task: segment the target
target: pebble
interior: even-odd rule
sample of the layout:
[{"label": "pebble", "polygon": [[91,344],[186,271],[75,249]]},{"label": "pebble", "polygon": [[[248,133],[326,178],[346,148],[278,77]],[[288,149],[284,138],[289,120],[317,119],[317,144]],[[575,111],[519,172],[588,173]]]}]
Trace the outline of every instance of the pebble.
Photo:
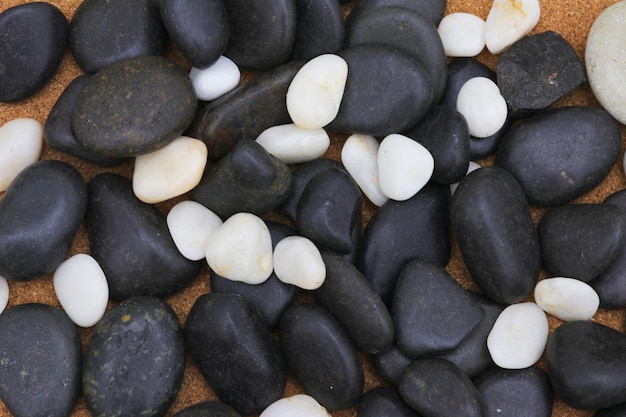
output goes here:
[{"label": "pebble", "polygon": [[293,285],[306,290],[315,290],[321,286],[326,278],[326,268],[321,255],[317,247],[309,239],[299,236],[290,236],[283,239],[275,246],[273,254],[274,271],[279,280],[285,283]]},{"label": "pebble", "polygon": [[205,257],[207,244],[211,233],[223,223],[221,219],[213,212],[201,204],[190,200],[182,201],[173,206],[168,213],[166,218],[168,229],[177,248],[184,257],[193,261],[201,260]]},{"label": "pebble", "polygon": [[336,0],[296,0],[297,18],[295,38],[290,60],[308,61],[323,54],[334,54],[340,51],[344,46],[345,28],[343,13],[340,3]]},{"label": "pebble", "polygon": [[473,57],[479,54],[485,48],[485,21],[481,18],[475,15],[468,13],[457,12],[446,15],[441,21],[437,29],[442,41],[446,55],[449,57]]},{"label": "pebble", "polygon": [[39,160],[43,146],[43,127],[37,120],[30,118],[15,118],[0,127],[0,192],[5,191],[13,179],[25,168]]},{"label": "pebble", "polygon": [[286,384],[287,370],[279,347],[254,308],[238,295],[210,293],[199,296],[190,310],[185,326],[185,334],[191,355],[198,366],[202,375],[219,399],[232,407],[243,415],[258,413],[280,398]]},{"label": "pebble", "polygon": [[496,55],[501,53],[530,32],[538,23],[540,16],[540,5],[539,0],[494,0],[486,20],[485,31],[485,37],[486,45],[490,53]]},{"label": "pebble", "polygon": [[242,417],[235,409],[224,403],[219,401],[204,401],[187,407],[172,416],[175,417],[204,417],[208,416],[217,417]]},{"label": "pebble", "polygon": [[457,98],[460,90],[466,82],[473,78],[480,77],[488,78],[495,82],[497,79],[496,73],[484,64],[476,59],[471,57],[467,58],[460,57],[451,59],[447,67],[447,80],[445,89],[439,104],[456,110]]},{"label": "pebble", "polygon": [[599,410],[594,414],[593,413],[593,417],[619,417],[623,416],[626,411],[626,402],[617,405]]},{"label": "pebble", "polygon": [[399,384],[404,370],[412,363],[413,359],[408,356],[400,350],[394,342],[388,349],[373,356],[372,359],[377,374],[387,383],[395,387]]},{"label": "pebble", "polygon": [[491,79],[484,77],[476,77],[467,81],[460,89],[457,98],[456,109],[465,117],[471,135],[478,138],[485,138],[493,135],[499,131],[504,125],[506,121],[508,113],[507,104],[498,87]]},{"label": "pebble", "polygon": [[322,406],[311,396],[304,394],[298,394],[275,401],[261,413],[259,417],[283,417],[288,416],[309,417],[330,417],[326,409]]},{"label": "pebble", "polygon": [[83,361],[82,378],[82,391],[87,408],[92,415],[164,415],[176,398],[182,383],[186,361],[184,335],[177,316],[170,306],[158,298],[142,296],[130,298],[109,310],[96,326],[86,348]]},{"label": "pebble", "polygon": [[353,178],[365,196],[374,204],[379,207],[388,201],[388,197],[380,189],[377,157],[380,145],[377,139],[369,135],[361,135],[355,134],[348,137],[342,146],[341,155],[341,161],[346,170]]},{"label": "pebble", "polygon": [[584,320],[590,320],[595,314],[599,306],[600,300],[598,295],[591,286],[577,279],[562,277],[555,277],[542,280],[535,286],[534,297],[536,304],[547,313],[563,321]]},{"label": "pebble", "polygon": [[105,313],[109,298],[109,290],[107,281],[103,271],[95,259],[87,254],[79,253],[67,259],[56,268],[53,278],[54,291],[65,312],[76,325],[86,328],[95,325]]},{"label": "pebble", "polygon": [[26,168],[13,180],[0,201],[0,271],[0,275],[8,280],[30,281],[53,272],[65,259],[71,248],[84,215],[87,204],[87,188],[78,170],[65,162],[50,160],[41,160]]},{"label": "pebble", "polygon": [[287,164],[304,163],[322,157],[330,146],[330,139],[328,134],[323,128],[313,129],[304,129],[294,124],[286,124],[268,128],[264,131],[256,138],[256,142],[262,146],[265,150]]},{"label": "pebble", "polygon": [[224,56],[219,56],[215,62],[207,67],[200,68],[196,67],[192,67],[189,73],[189,76],[193,85],[197,98],[203,101],[211,101],[216,99],[233,90],[239,83],[241,77],[241,73],[235,62]]},{"label": "pebble", "polygon": [[9,285],[8,287],[8,282],[5,278],[0,276],[0,314],[4,311],[8,303],[10,292]]},{"label": "pebble", "polygon": [[492,155],[497,151],[499,144],[504,136],[507,134],[512,124],[512,119],[508,116],[503,126],[494,134],[485,138],[477,138],[470,135],[470,158],[474,160],[483,159]]},{"label": "pebble", "polygon": [[365,392],[360,398],[357,405],[356,417],[378,417],[383,416],[406,417],[418,417],[418,414],[413,410],[402,400],[397,392],[394,388],[379,386]]},{"label": "pebble", "polygon": [[44,2],[29,2],[8,8],[0,13],[0,36],[3,40],[0,50],[0,65],[2,69],[0,76],[0,102],[15,102],[28,98],[34,94],[50,81],[57,71],[61,63],[66,45],[68,29],[68,21],[62,12],[54,5]]},{"label": "pebble", "polygon": [[142,0],[130,2],[123,0],[87,0],[80,3],[73,16],[70,25],[68,43],[74,60],[85,73],[94,73],[119,61],[147,55],[164,55],[167,49],[168,35],[161,18],[158,4],[150,0]]},{"label": "pebble", "polygon": [[438,25],[442,19],[444,15],[446,7],[446,0],[362,0],[358,0],[348,17],[348,24],[361,13],[366,11],[372,9],[390,6],[393,7],[400,7],[408,9],[418,13],[425,17],[435,25]]},{"label": "pebble", "polygon": [[510,305],[503,310],[496,321],[487,339],[487,345],[492,358],[496,365],[505,369],[522,369],[531,366],[537,362],[543,353],[548,339],[549,330],[547,317],[542,309],[536,304],[532,302],[524,302]]},{"label": "pebble", "polygon": [[[465,175],[467,175],[473,171],[482,167],[482,166],[475,162],[471,161],[469,161],[468,167]],[[455,192],[457,187],[458,187],[459,182],[456,182],[458,183],[450,184],[451,195],[454,195],[454,191]]]},{"label": "pebble", "polygon": [[210,235],[206,248],[206,260],[211,269],[224,278],[251,284],[259,284],[268,279],[273,270],[272,249],[271,237],[268,229],[263,220],[253,214],[241,212],[231,216]]}]

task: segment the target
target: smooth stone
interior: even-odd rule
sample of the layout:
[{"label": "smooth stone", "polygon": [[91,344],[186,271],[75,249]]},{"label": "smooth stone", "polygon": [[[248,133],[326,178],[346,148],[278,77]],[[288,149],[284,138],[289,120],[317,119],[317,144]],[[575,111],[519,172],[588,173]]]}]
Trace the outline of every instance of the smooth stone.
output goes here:
[{"label": "smooth stone", "polygon": [[379,386],[366,391],[360,398],[357,405],[357,410],[356,417],[378,417],[383,416],[406,417],[418,417],[418,414],[413,410],[402,400],[397,392],[394,388]]},{"label": "smooth stone", "polygon": [[224,54],[235,62],[240,67],[251,70],[267,70],[275,68],[289,60],[295,39],[297,18],[295,0],[276,0],[269,3],[262,0],[224,0],[228,15],[230,31],[227,46]]},{"label": "smooth stone", "polygon": [[70,24],[68,42],[74,60],[85,73],[95,73],[102,69],[120,61],[147,55],[164,55],[167,49],[168,35],[161,19],[158,3],[151,0],[143,0],[130,2],[123,0],[87,0],[80,3],[73,16]]},{"label": "smooth stone", "polygon": [[577,279],[562,277],[555,277],[542,280],[536,285],[534,293],[534,299],[538,306],[547,313],[563,321],[584,320],[589,320],[594,316],[599,306],[600,300],[598,295],[591,286]]},{"label": "smooth stone", "polygon": [[4,39],[0,47],[0,65],[2,69],[0,76],[0,102],[16,102],[27,98],[33,95],[51,80],[59,68],[65,51],[68,29],[68,21],[62,12],[54,5],[43,2],[29,2],[5,9],[0,15],[0,38]]},{"label": "smooth stone", "polygon": [[396,50],[381,46],[360,46],[344,49],[339,55],[347,62],[349,70],[343,97],[337,116],[328,126],[330,130],[342,133],[382,136],[403,131],[416,124],[427,112],[432,102],[433,90],[426,73],[415,60]]},{"label": "smooth stone", "polygon": [[72,119],[72,124],[77,140],[92,152],[109,157],[129,157],[152,152],[165,146],[181,135],[191,122],[195,114],[197,101],[193,87],[187,73],[177,64],[169,59],[157,56],[143,56],[137,58],[121,61],[111,65],[98,72],[91,77],[77,98]]},{"label": "smooth stone", "polygon": [[104,315],[109,299],[109,290],[107,281],[103,271],[95,259],[87,254],[78,253],[69,258],[59,265],[54,273],[53,278],[54,291],[64,311],[76,325],[87,328],[96,324]]},{"label": "smooth stone", "polygon": [[480,322],[485,315],[484,311],[443,267],[421,262],[417,260],[407,264],[398,278],[391,304],[391,311],[395,332],[395,341],[399,348],[409,356],[416,358],[441,353],[457,347]]},{"label": "smooth stone", "polygon": [[372,356],[372,360],[377,374],[387,383],[395,387],[399,384],[404,371],[413,361],[413,359],[400,350],[396,344],[392,344],[388,349]]},{"label": "smooth stone", "polygon": [[304,163],[322,157],[330,146],[330,139],[328,134],[323,128],[313,129],[304,129],[294,124],[287,124],[271,127],[265,130],[256,138],[256,142],[262,146],[265,150],[287,164]]},{"label": "smooth stone", "polygon": [[393,342],[394,328],[391,316],[386,306],[375,292],[370,282],[347,260],[333,253],[323,252],[322,257],[326,267],[326,279],[320,287],[312,293],[316,303],[325,309],[338,321],[350,338],[358,351],[369,353],[377,353],[390,347]]},{"label": "smooth stone", "polygon": [[364,384],[364,373],[358,354],[346,333],[326,310],[314,304],[295,304],[286,311],[280,323],[280,337],[282,350],[288,367],[306,394],[314,398],[323,406],[331,410],[339,410],[349,408],[355,404],[362,392]]},{"label": "smooth stone", "polygon": [[298,62],[291,62],[263,74],[223,95],[218,99],[200,108],[186,135],[200,139],[206,143],[209,150],[209,157],[210,161],[216,161],[224,157],[238,142],[246,139],[254,140],[267,128],[292,122],[287,111],[285,96],[292,79],[304,63]]},{"label": "smooth stone", "polygon": [[175,400],[183,381],[184,371],[186,363],[184,334],[176,314],[168,304],[157,298],[144,296],[130,298],[109,310],[96,326],[86,348],[82,372],[82,391],[87,409],[94,415],[164,415]]},{"label": "smooth stone", "polygon": [[113,173],[103,173],[94,177],[88,184],[89,200],[85,219],[91,254],[101,266],[108,281],[111,300],[120,301],[136,295],[165,297],[179,291],[193,280],[199,272],[200,264],[189,260],[180,253],[169,232],[166,217],[157,206],[146,204],[137,199],[132,190],[132,184],[130,180]]},{"label": "smooth stone", "polygon": [[281,397],[286,384],[287,372],[279,346],[275,343],[270,332],[262,321],[254,308],[238,295],[210,293],[201,296],[196,300],[189,313],[185,326],[185,333],[190,352],[205,379],[220,400],[234,408],[243,415],[258,413]]},{"label": "smooth stone", "polygon": [[495,364],[504,369],[522,369],[531,366],[537,362],[543,353],[548,339],[548,320],[543,310],[536,304],[532,302],[524,302],[510,305],[503,310],[496,321],[487,339],[487,345],[492,358]]},{"label": "smooth stone", "polygon": [[173,206],[168,213],[166,218],[168,229],[177,248],[184,257],[193,261],[201,260],[205,257],[207,244],[210,236],[213,231],[223,224],[222,220],[213,212],[201,204],[194,201],[186,200],[188,201],[182,201]]},{"label": "smooth stone", "polygon": [[578,279],[584,282],[590,282],[613,262],[621,251],[625,240],[626,232],[626,220],[621,209],[613,204],[568,204],[548,209],[539,222],[537,229],[541,247],[542,262],[547,272],[553,276],[559,276]]},{"label": "smooth stone", "polygon": [[0,314],[0,331],[3,336],[0,342],[0,397],[11,414],[16,417],[43,416],[69,416],[73,411],[79,397],[81,380],[81,363],[82,355],[80,338],[76,328],[70,319],[58,309],[44,304],[29,303],[14,306]]},{"label": "smooth stone", "polygon": [[297,19],[295,37],[290,60],[307,61],[324,54],[334,54],[340,51],[344,46],[345,28],[343,13],[340,3],[336,0],[296,0],[296,13]]},{"label": "smooth stone", "polygon": [[379,8],[388,6],[405,8],[411,10],[424,16],[435,25],[438,25],[442,19],[444,15],[446,7],[446,0],[362,0],[358,0],[347,19],[348,26],[361,13],[371,9]]},{"label": "smooth stone", "polygon": [[517,41],[521,39],[531,31],[538,23],[540,16],[540,5],[539,0],[494,0],[486,20],[485,31],[485,39],[487,48],[491,54],[497,55],[504,51]]},{"label": "smooth stone", "polygon": [[224,403],[219,401],[204,401],[187,407],[173,415],[173,417],[242,417],[235,409]]},{"label": "smooth stone", "polygon": [[450,244],[448,232],[448,218],[450,202],[450,195],[447,186],[430,183],[412,198],[404,202],[388,201],[372,216],[365,229],[359,250],[357,267],[373,285],[377,294],[389,306],[398,275],[409,261],[416,259],[442,266],[446,265],[450,256]]},{"label": "smooth stone", "polygon": [[290,168],[277,158],[271,155],[260,145],[254,141],[244,140],[237,143],[231,152],[221,160],[207,168],[200,182],[193,190],[191,194],[194,200],[204,205],[222,218],[227,218],[238,212],[249,212],[260,216],[277,207],[286,200],[290,192],[292,177]]},{"label": "smooth stone", "polygon": [[[466,173],[463,177],[463,178],[467,175],[473,171],[482,167],[482,166],[475,162],[471,161],[469,161],[468,167]],[[450,184],[450,187],[451,195],[454,195],[454,193],[459,184],[460,181],[453,184]]]},{"label": "smooth stone", "polygon": [[551,417],[553,408],[553,396],[549,376],[537,367],[533,366],[528,368],[519,370],[508,370],[494,367],[482,373],[474,380],[474,384],[483,397],[487,408],[487,416],[493,416],[504,415],[514,417],[523,417],[531,415],[538,417]]},{"label": "smooth stone", "polygon": [[555,395],[570,407],[586,410],[602,409],[626,402],[626,338],[622,332],[596,322],[588,321],[572,321],[561,325],[551,334],[546,350],[547,365],[550,370],[550,379]]},{"label": "smooth stone", "polygon": [[226,8],[223,0],[199,0],[182,2],[175,0],[159,0],[159,6],[161,18],[170,38],[183,55],[194,67],[205,68],[215,63],[225,50],[228,42],[230,32]]},{"label": "smooth stone", "polygon": [[485,138],[494,135],[505,125],[508,113],[507,104],[504,98],[501,94],[497,84],[488,78],[484,77],[476,77],[467,81],[460,89],[457,98],[456,108],[465,118],[467,122],[470,135],[479,138]]},{"label": "smooth stone", "polygon": [[389,198],[384,194],[380,188],[378,170],[378,159],[379,143],[377,139],[372,136],[355,134],[348,137],[342,146],[341,155],[341,161],[346,170],[355,181],[367,199],[380,208]]},{"label": "smooth stone", "polygon": [[0,314],[4,311],[8,303],[9,298],[10,294],[10,290],[8,285],[8,281],[3,277],[0,276]]},{"label": "smooth stone", "polygon": [[470,159],[476,160],[483,159],[495,154],[502,139],[508,132],[513,121],[509,116],[502,127],[494,134],[488,137],[482,138],[477,138],[470,135]]},{"label": "smooth stone", "polygon": [[240,70],[234,62],[225,56],[220,56],[212,65],[202,68],[192,67],[189,73],[190,78],[196,94],[199,100],[206,101],[211,101],[216,99],[233,90],[239,83],[241,76]]},{"label": "smooth stone", "polygon": [[398,388],[399,396],[412,408],[425,417],[454,417],[458,416],[479,417],[486,415],[486,406],[480,394],[469,378],[457,367],[450,362],[439,358],[425,358],[416,360],[405,370]]},{"label": "smooth stone", "polygon": [[0,192],[5,191],[13,179],[25,168],[39,160],[43,146],[43,127],[37,120],[30,118],[17,118],[11,120],[0,127]]},{"label": "smooth stone", "polygon": [[625,415],[626,411],[626,402],[617,405],[599,410],[592,416],[594,417],[621,417]]},{"label": "smooth stone", "polygon": [[29,281],[48,274],[64,261],[71,248],[84,215],[87,204],[87,189],[84,181],[78,170],[65,162],[50,160],[42,160],[27,167],[13,180],[0,201],[0,274],[8,280]]},{"label": "smooth stone", "polygon": [[456,12],[445,16],[438,25],[437,29],[442,41],[446,55],[449,57],[473,57],[479,54],[485,48],[485,21],[481,18],[475,15],[468,13]]},{"label": "smooth stone", "polygon": [[539,276],[541,265],[541,250],[531,215],[530,208],[522,189],[513,176],[501,168],[490,166],[473,171],[461,181],[452,198],[451,211],[452,231],[459,246],[460,252],[472,279],[483,294],[494,301],[506,304],[517,303],[531,293]]},{"label": "smooth stone", "polygon": [[496,73],[484,64],[472,57],[468,58],[459,57],[451,59],[447,68],[447,80],[445,89],[439,104],[456,110],[458,93],[466,82],[473,78],[480,77],[487,77],[496,83],[497,77]]},{"label": "smooth stone", "polygon": [[269,231],[263,220],[253,214],[241,212],[231,216],[210,235],[206,248],[206,260],[211,269],[221,276],[225,278],[250,284],[260,284],[268,279],[273,270],[272,249],[272,243]]},{"label": "smooth stone", "polygon": [[300,236],[290,236],[283,239],[274,247],[273,258],[274,272],[280,281],[307,290],[314,290],[320,287],[324,282],[326,278],[326,266],[318,249],[312,241]]},{"label": "smooth stone", "polygon": [[259,417],[283,417],[287,416],[310,417],[330,417],[330,416],[324,407],[319,404],[313,397],[305,394],[298,394],[288,397],[282,398],[269,405],[260,415]]},{"label": "smooth stone", "polygon": [[528,36],[515,43],[499,57],[497,68],[497,83],[502,95],[505,99],[512,117],[526,116],[533,113],[547,108],[559,99],[579,86],[586,80],[585,70],[574,49],[561,35],[551,31],[547,31],[532,36]]}]

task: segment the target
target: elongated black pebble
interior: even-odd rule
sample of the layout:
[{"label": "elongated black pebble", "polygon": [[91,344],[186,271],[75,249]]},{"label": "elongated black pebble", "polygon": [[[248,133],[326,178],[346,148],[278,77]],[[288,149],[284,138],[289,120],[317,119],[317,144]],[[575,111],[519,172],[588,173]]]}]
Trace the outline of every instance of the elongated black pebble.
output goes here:
[{"label": "elongated black pebble", "polygon": [[336,53],[344,47],[345,29],[342,8],[337,0],[296,0],[297,14],[297,20],[295,38],[291,58],[293,60],[307,61],[315,57],[323,54]]}]

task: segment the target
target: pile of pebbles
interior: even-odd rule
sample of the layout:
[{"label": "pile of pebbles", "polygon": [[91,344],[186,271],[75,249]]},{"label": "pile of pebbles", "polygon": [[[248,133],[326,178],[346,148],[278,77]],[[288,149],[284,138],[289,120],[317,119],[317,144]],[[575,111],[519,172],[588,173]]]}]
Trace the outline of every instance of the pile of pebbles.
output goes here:
[{"label": "pile of pebbles", "polygon": [[[620,87],[611,74],[620,73],[624,57],[607,57],[616,34],[610,29],[626,19],[624,1],[602,14],[590,32],[584,64],[564,37],[553,31],[534,31],[541,19],[537,0],[494,0],[483,19],[463,12],[444,14],[455,2],[298,0],[124,1],[85,0],[67,17],[51,3],[30,3],[1,12],[0,99],[11,116],[35,103],[61,72],[85,73],[65,84],[43,115],[19,114],[0,128],[0,304],[10,306],[0,316],[0,396],[12,415],[142,415],[259,415],[269,417],[289,415],[426,416],[548,415],[569,410],[553,408],[555,397],[574,409],[599,410],[598,416],[620,415],[626,403],[624,334],[602,323],[601,314],[626,308],[623,271],[625,193],[617,189],[602,204],[585,200],[614,172],[622,151]],[[551,106],[588,82],[602,106]],[[215,402],[181,403],[178,391],[192,391],[200,385]],[[495,71],[474,58],[492,59],[499,54]],[[45,288],[43,303],[29,288]]]}]

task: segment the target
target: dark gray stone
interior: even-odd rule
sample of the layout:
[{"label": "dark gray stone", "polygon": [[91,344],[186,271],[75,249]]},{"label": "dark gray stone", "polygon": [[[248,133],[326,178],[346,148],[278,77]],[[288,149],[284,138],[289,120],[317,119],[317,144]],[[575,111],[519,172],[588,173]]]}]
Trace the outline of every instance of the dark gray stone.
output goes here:
[{"label": "dark gray stone", "polygon": [[239,413],[227,404],[217,401],[207,401],[195,404],[184,409],[173,415],[173,417],[242,417]]},{"label": "dark gray stone", "polygon": [[394,388],[381,386],[370,389],[359,398],[356,417],[379,417],[383,416],[404,417],[419,417],[419,415],[406,404],[400,397]]},{"label": "dark gray stone", "polygon": [[469,143],[470,151],[470,160],[474,161],[488,157],[495,153],[502,139],[508,132],[512,124],[512,119],[508,116],[502,127],[494,134],[488,137],[482,138],[477,138],[470,135]]},{"label": "dark gray stone", "polygon": [[592,416],[594,417],[623,417],[626,413],[626,402],[617,405],[599,410]]},{"label": "dark gray stone", "polygon": [[297,21],[295,39],[291,56],[291,60],[296,60],[307,61],[317,56],[324,54],[335,54],[343,48],[345,35],[345,28],[342,8],[337,0],[296,0],[297,14]]},{"label": "dark gray stone", "polygon": [[405,368],[412,363],[413,359],[408,356],[399,349],[396,344],[394,344],[385,351],[378,354],[374,355],[372,359],[377,372],[389,385],[398,386]]},{"label": "dark gray stone", "polygon": [[496,73],[484,64],[474,58],[454,58],[448,63],[447,74],[447,80],[444,92],[439,104],[456,110],[457,97],[459,92],[462,87],[469,79],[477,77],[483,77],[491,79],[494,83],[498,80]]},{"label": "dark gray stone", "polygon": [[446,0],[358,0],[352,10],[346,22],[349,24],[361,13],[371,9],[390,6],[393,7],[400,7],[408,9],[418,13],[422,15],[432,22],[434,25],[438,25],[444,15],[446,7]]}]

